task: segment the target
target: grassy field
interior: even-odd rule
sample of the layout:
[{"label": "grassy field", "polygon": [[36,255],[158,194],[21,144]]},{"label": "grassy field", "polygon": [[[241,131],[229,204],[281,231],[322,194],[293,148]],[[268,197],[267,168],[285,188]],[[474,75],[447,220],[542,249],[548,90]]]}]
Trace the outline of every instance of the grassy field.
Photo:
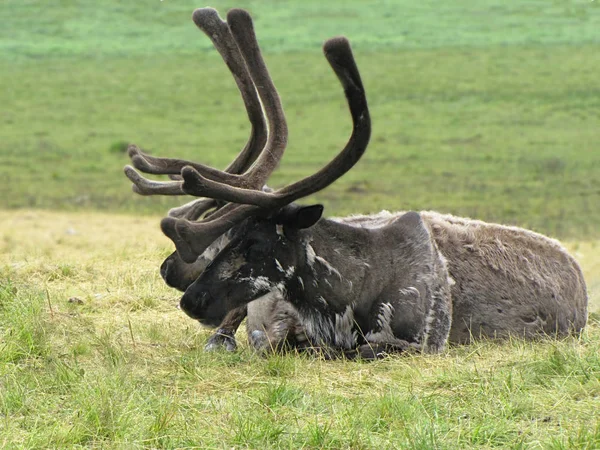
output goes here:
[{"label": "grassy field", "polygon": [[207,332],[176,310],[178,294],[163,284],[157,266],[173,248],[157,227],[161,214],[185,200],[135,197],[122,171],[125,144],[134,142],[158,155],[183,157],[225,167],[248,137],[249,126],[233,80],[207,40],[190,22],[191,10],[202,5],[185,0],[120,1],[60,0],[42,9],[32,0],[4,0],[0,9],[0,319],[0,448],[454,448],[600,449],[600,155],[600,1],[560,0],[369,1],[267,1],[212,2],[222,12],[235,5],[252,11],[260,44],[284,104],[290,128],[289,150],[269,184],[278,187],[316,171],[340,150],[350,134],[350,120],[340,87],[322,55],[321,42],[339,33],[350,37],[366,88],[373,119],[373,137],[365,157],[342,180],[306,201],[322,201],[331,215],[401,209],[431,209],[527,227],[561,238],[582,265],[589,288],[591,320],[582,338],[563,341],[484,343],[450,349],[442,355],[400,357],[374,363],[327,362],[293,355],[258,357],[241,338],[239,353],[203,353]]},{"label": "grassy field", "polygon": [[[596,152],[600,136],[599,46],[600,2],[574,1],[468,1],[456,5],[446,2],[375,2],[366,9],[361,2],[240,2],[254,13],[258,35],[287,113],[290,131],[290,148],[270,182],[274,188],[314,172],[340,151],[351,131],[342,91],[319,49],[325,38],[344,33],[351,39],[365,83],[373,118],[373,140],[364,158],[347,176],[311,200],[323,201],[331,214],[401,209],[430,209],[529,227],[560,237],[596,237],[600,218],[600,160]],[[207,39],[189,20],[194,2],[170,1],[142,3],[65,1],[41,14],[28,1],[10,0],[0,13],[4,28],[0,31],[0,105],[0,156],[0,208],[36,207],[67,210],[95,209],[162,214],[176,199],[136,199],[120,169],[127,161],[121,149],[130,141],[161,155],[185,157],[224,167],[244,144],[250,129],[232,78]],[[231,4],[217,1],[214,5],[225,11]]]},{"label": "grassy field", "polygon": [[[60,213],[26,210],[0,218],[0,333],[0,446],[28,448],[66,447],[131,448],[137,447],[258,448],[538,448],[542,449],[593,448],[600,446],[600,429],[596,413],[600,407],[600,315],[594,314],[582,338],[532,343],[517,340],[505,343],[488,342],[450,349],[442,355],[399,357],[374,363],[330,362],[291,355],[262,357],[253,354],[241,336],[241,350],[235,354],[205,353],[202,348],[211,331],[201,329],[176,309],[178,295],[162,283],[156,265],[170,250],[169,242],[156,228],[156,219],[94,213]],[[600,308],[600,240],[568,245],[583,263],[586,279],[593,285],[591,302],[594,312]]]}]

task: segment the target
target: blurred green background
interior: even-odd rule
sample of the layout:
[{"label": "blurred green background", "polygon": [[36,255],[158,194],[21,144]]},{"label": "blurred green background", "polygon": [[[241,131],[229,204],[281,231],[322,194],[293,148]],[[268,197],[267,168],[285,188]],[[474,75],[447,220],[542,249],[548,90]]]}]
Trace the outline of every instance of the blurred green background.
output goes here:
[{"label": "blurred green background", "polygon": [[[353,170],[326,190],[305,201],[323,201],[331,215],[405,209],[431,209],[527,227],[563,238],[583,238],[600,236],[600,1],[577,0],[345,1],[212,1],[223,16],[231,6],[250,10],[265,58],[283,101],[290,128],[289,147],[281,165],[268,184],[277,187],[317,171],[343,147],[352,128],[343,93],[320,48],[324,39],[341,34],[350,38],[366,89],[373,119],[372,141],[366,154]],[[163,214],[186,199],[135,196],[122,172],[127,142],[135,143],[157,155],[188,158],[224,168],[248,139],[249,125],[233,79],[208,39],[191,22],[192,9],[206,5],[185,0],[104,1],[78,0],[45,2],[3,0],[0,15],[0,209],[29,207],[68,210],[94,209],[141,214]]]}]

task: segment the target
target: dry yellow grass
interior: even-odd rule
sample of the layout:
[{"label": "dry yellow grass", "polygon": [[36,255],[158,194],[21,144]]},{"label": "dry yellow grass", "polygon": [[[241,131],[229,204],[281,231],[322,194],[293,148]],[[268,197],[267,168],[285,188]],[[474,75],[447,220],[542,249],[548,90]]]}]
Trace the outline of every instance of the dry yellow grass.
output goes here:
[{"label": "dry yellow grass", "polygon": [[[116,339],[130,340],[130,325],[138,344],[143,344],[146,336],[155,334],[168,335],[170,329],[202,338],[208,335],[208,330],[200,329],[177,309],[179,293],[165,285],[159,274],[159,264],[170,252],[170,242],[160,231],[157,217],[135,217],[96,213],[61,213],[37,210],[4,211],[0,216],[0,266],[14,275],[14,279],[25,280],[33,288],[47,292],[48,299],[46,307],[60,327],[94,335],[111,334]],[[68,339],[68,332],[53,335],[54,340]],[[147,349],[150,354],[152,349],[137,346],[137,351],[143,354]],[[68,302],[72,298],[81,299],[82,304]],[[152,342],[159,341],[156,335]]]},{"label": "dry yellow grass", "polygon": [[134,302],[136,294],[148,294],[149,289],[155,292],[156,300],[177,298],[174,291],[163,285],[159,275],[158,268],[163,258],[170,253],[169,241],[161,233],[158,226],[159,219],[150,217],[133,217],[96,213],[59,213],[37,210],[3,212],[0,217],[0,231],[2,238],[0,245],[0,263],[20,274],[26,273],[33,283],[49,290],[51,295],[58,292],[91,301],[98,300],[112,303],[116,307]]}]

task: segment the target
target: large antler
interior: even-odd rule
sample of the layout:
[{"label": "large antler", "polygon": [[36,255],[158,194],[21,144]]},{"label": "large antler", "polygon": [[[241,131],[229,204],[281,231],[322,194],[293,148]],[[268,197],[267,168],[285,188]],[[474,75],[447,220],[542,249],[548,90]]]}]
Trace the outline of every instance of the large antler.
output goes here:
[{"label": "large antler", "polygon": [[[130,152],[133,164],[140,170],[147,173],[174,174],[179,173],[184,166],[190,166],[209,179],[245,188],[261,188],[283,154],[287,140],[287,127],[279,98],[266,69],[256,78],[244,66],[244,61],[227,25],[211,7],[195,10],[193,20],[211,39],[223,57],[235,78],[244,99],[250,120],[253,126],[253,133],[246,147],[239,156],[225,172],[197,163],[176,159],[150,157],[134,147]],[[134,191],[146,195],[158,194],[167,195],[180,195],[185,193],[181,181],[157,182],[144,178],[128,166],[125,170],[126,175],[134,182]],[[268,137],[264,146],[265,127],[261,109],[256,96],[256,89],[262,101],[269,125],[270,135],[272,131],[277,137],[269,142]],[[228,173],[240,171],[245,170],[244,174]],[[254,161],[254,165],[248,167]]]},{"label": "large antler", "polygon": [[[182,219],[164,218],[161,223],[162,231],[174,241],[179,254],[184,261],[194,261],[216,238],[241,221],[255,214],[278,209],[300,198],[311,194],[326,187],[349,170],[360,159],[366,148],[370,137],[371,123],[363,85],[347,39],[341,37],[328,40],[324,46],[324,52],[326,57],[344,88],[354,125],[352,134],[345,148],[328,164],[315,174],[272,193],[243,188],[212,179],[189,165],[181,170],[184,181],[183,190],[188,193],[242,204],[229,204],[201,222],[192,222]],[[257,82],[262,70],[268,76],[256,39],[251,19],[248,13],[242,10],[231,10],[228,15],[228,22],[232,33],[246,61],[246,65],[258,86],[262,86]],[[273,127],[269,121],[270,131],[267,147],[271,144],[278,150],[283,151],[287,135],[279,136],[278,132],[288,131],[284,127],[278,128]],[[268,153],[264,150],[253,166],[268,162]],[[273,85],[271,94],[278,98]],[[262,99],[264,94],[259,90]]]}]

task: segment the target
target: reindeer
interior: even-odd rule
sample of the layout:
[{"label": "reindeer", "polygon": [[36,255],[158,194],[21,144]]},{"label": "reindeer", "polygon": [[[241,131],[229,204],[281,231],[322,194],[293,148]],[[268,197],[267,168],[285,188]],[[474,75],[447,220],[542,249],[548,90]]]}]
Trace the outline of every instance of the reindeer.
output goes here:
[{"label": "reindeer", "polygon": [[[289,304],[309,344],[375,358],[385,353],[413,348],[432,353],[441,352],[448,343],[468,343],[475,337],[535,337],[543,335],[561,336],[582,331],[587,319],[587,291],[580,267],[559,242],[532,231],[427,211],[387,213],[338,219],[324,219],[322,205],[299,206],[293,202],[328,187],[356,164],[366,149],[371,135],[371,123],[364,88],[347,39],[335,37],[324,44],[325,55],[344,88],[354,128],[346,146],[330,163],[316,173],[276,191],[266,192],[261,188],[283,154],[287,141],[287,127],[281,103],[260,52],[250,16],[244,10],[230,10],[226,21],[257,90],[268,124],[267,140],[249,171],[267,175],[255,183],[243,183],[244,177],[185,161],[159,159],[182,179],[158,184],[141,177],[132,167],[125,170],[139,191],[151,186],[152,192],[181,192],[217,202],[222,207],[203,218],[169,216],[160,221],[163,232],[175,243],[177,258],[190,265],[225,234],[228,242],[187,288],[180,301],[181,309],[194,319],[217,324],[228,313],[266,295],[279,297]],[[194,22],[203,23],[212,13],[205,9],[194,11]]]}]

